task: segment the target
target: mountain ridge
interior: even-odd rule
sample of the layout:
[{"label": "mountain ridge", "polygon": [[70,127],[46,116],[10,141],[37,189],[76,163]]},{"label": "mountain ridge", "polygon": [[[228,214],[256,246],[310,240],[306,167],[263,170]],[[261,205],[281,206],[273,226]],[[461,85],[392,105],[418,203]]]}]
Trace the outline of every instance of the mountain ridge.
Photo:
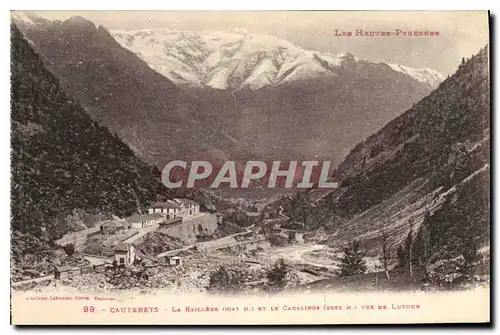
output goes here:
[{"label": "mountain ridge", "polygon": [[[86,228],[78,224],[72,226],[71,221],[76,221],[80,218],[107,215],[125,216],[142,209],[155,199],[160,182],[154,169],[136,157],[130,149],[105,127],[98,125],[84,110],[77,101],[63,91],[60,84],[53,74],[47,70],[38,55],[24,38],[15,25],[11,25],[11,182],[11,200],[12,230],[39,236],[49,234],[54,238],[70,230]],[[25,214],[32,213],[32,217]]]},{"label": "mountain ridge", "polygon": [[[303,49],[288,41],[269,34],[261,34],[214,31],[193,32],[170,29],[142,29],[138,30],[110,30],[113,37],[124,47],[135,53],[157,71],[177,84],[183,84],[212,87],[218,89],[257,89],[267,86],[275,86],[287,82],[322,77],[335,77],[347,65],[356,64],[359,60],[350,53],[336,55]],[[414,69],[406,66],[394,64],[386,64],[394,70],[408,75],[433,89],[445,78],[438,72],[429,68]]]},{"label": "mountain ridge", "polygon": [[[235,91],[177,85],[154,70],[134,53],[121,46],[105,28],[78,19],[67,22],[56,21],[44,24],[43,30],[28,25],[20,28],[43,58],[46,65],[57,77],[67,92],[71,93],[97,122],[113,131],[142,158],[162,168],[166,162],[176,159],[221,161],[234,160],[309,160],[314,159],[331,160],[335,166],[353,145],[378,129],[430,92],[430,87],[403,73],[393,70],[387,65],[358,61],[351,55],[346,55],[344,64],[332,80],[330,76],[282,83],[276,86],[266,86],[256,90],[247,89]],[[326,64],[316,64],[323,70]]]},{"label": "mountain ridge", "polygon": [[423,232],[431,235],[431,248],[434,261],[476,251],[489,245],[490,157],[490,122],[489,55],[487,46],[461,64],[455,74],[446,79],[430,94],[418,102],[411,108],[356,145],[334,171],[333,179],[341,184],[338,189],[326,191],[314,189],[291,200],[282,199],[278,205],[287,207],[286,215],[292,217],[291,223],[308,227],[318,239],[339,246],[350,240],[361,241],[366,249],[374,255],[380,246],[381,233],[385,232],[393,264],[397,261],[396,252],[411,231],[413,238]]}]

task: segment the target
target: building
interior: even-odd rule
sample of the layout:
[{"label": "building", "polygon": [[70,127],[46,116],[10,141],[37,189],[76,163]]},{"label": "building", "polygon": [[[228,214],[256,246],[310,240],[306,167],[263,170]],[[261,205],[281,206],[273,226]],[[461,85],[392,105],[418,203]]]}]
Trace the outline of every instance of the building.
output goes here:
[{"label": "building", "polygon": [[200,205],[194,201],[190,199],[184,198],[180,198],[182,199],[173,199],[179,204],[180,208],[180,215],[183,217],[187,217],[197,215],[200,211]]},{"label": "building", "polygon": [[156,202],[148,208],[149,215],[150,214],[157,213],[162,214],[165,220],[175,218],[180,215],[180,208],[181,206],[176,202],[169,200],[171,201],[160,202]]},{"label": "building", "polygon": [[170,250],[157,255],[156,258],[160,260],[164,260],[165,261],[167,265],[173,265],[171,266],[181,265],[182,261],[180,255],[181,251],[185,250],[187,249],[179,249],[175,250]]},{"label": "building", "polygon": [[100,230],[101,234],[114,234],[122,230],[123,230],[127,229],[127,225],[125,222],[107,221],[100,226]]},{"label": "building", "polygon": [[182,222],[183,218],[180,216],[178,217],[166,220],[163,221],[159,224],[160,228],[167,228],[175,225],[182,224]]},{"label": "building", "polygon": [[189,205],[190,215],[194,215],[192,216],[199,214],[200,210],[200,205],[196,202],[192,200],[188,199],[185,199],[185,200],[188,204]]},{"label": "building", "polygon": [[135,214],[128,218],[127,222],[130,228],[138,229],[152,226],[156,224],[158,224],[164,220],[164,216],[159,213],[154,213],[150,214]]},{"label": "building", "polygon": [[182,265],[182,262],[180,256],[171,256],[173,257],[168,257],[169,265],[174,266],[178,266]]},{"label": "building", "polygon": [[73,273],[72,272],[73,268],[69,266],[64,265],[62,266],[56,266],[56,268],[54,272],[54,278],[57,279],[64,279],[72,277]]},{"label": "building", "polygon": [[120,266],[129,266],[134,263],[135,257],[135,247],[133,244],[129,243],[122,243],[124,242],[117,244],[114,249],[115,255],[115,260],[117,265]]},{"label": "building", "polygon": [[54,242],[56,246],[61,247],[71,244],[77,247],[84,245],[89,237],[100,233],[100,225],[96,225],[96,226],[75,232],[69,233],[64,235],[59,239]]},{"label": "building", "polygon": [[148,208],[148,213],[151,214],[155,213],[162,214],[165,220],[173,219],[179,216],[186,217],[193,216],[197,215],[200,211],[200,205],[194,201],[190,199],[184,198],[169,200],[162,202],[156,202]]}]

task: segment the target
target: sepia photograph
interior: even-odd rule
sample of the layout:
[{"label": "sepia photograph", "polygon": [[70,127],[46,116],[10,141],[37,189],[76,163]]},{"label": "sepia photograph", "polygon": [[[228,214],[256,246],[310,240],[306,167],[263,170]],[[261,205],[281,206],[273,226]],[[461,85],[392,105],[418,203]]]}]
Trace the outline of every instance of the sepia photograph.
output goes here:
[{"label": "sepia photograph", "polygon": [[14,11],[10,12],[10,237],[11,323],[15,325],[70,324],[152,324],[156,325],[482,323],[490,322],[491,177],[490,172],[490,13],[486,11]]}]

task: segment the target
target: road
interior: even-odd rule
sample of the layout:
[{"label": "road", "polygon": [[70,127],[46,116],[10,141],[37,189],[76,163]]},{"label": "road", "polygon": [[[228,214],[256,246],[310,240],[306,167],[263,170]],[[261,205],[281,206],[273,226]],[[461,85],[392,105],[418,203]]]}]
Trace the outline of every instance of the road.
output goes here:
[{"label": "road", "polygon": [[278,207],[280,208],[279,215],[284,218],[284,219],[289,220],[289,217],[285,215],[282,213],[284,209],[283,208],[282,206]]},{"label": "road", "polygon": [[54,276],[53,275],[50,275],[42,277],[16,282],[12,282],[11,286],[14,287],[20,286],[25,284],[34,283],[40,283],[44,281],[50,280],[54,280]]},{"label": "road", "polygon": [[91,265],[96,266],[97,266],[108,263],[112,263],[113,259],[113,257],[108,257],[96,255],[84,254],[84,259],[90,262]]},{"label": "road", "polygon": [[223,255],[217,254],[213,254],[209,253],[208,255],[210,258],[217,259],[224,261],[237,261],[249,263],[257,264],[261,264],[263,263],[255,258],[248,258],[233,256]]},{"label": "road", "polygon": [[142,237],[148,233],[158,229],[159,228],[159,224],[156,224],[148,227],[137,229],[131,229],[131,231],[137,231],[138,233],[122,241],[122,243],[132,243],[136,241],[138,239]]}]

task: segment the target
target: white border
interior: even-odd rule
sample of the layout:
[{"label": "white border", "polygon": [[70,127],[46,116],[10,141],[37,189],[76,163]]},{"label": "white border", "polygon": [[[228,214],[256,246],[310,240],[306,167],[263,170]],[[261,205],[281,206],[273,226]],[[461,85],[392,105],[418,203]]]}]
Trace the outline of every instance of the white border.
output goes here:
[{"label": "white border", "polygon": [[[247,2],[222,0],[196,1],[182,1],[178,2],[145,0],[137,1],[110,1],[88,0],[76,2],[47,0],[40,1],[30,0],[2,2],[1,6],[5,7],[0,18],[2,30],[3,47],[0,52],[2,65],[0,76],[2,81],[1,100],[4,107],[0,113],[0,152],[2,159],[0,166],[0,212],[4,233],[0,235],[0,245],[5,249],[0,254],[1,268],[6,269],[10,267],[9,203],[10,199],[10,189],[9,185],[10,175],[9,157],[10,149],[9,127],[10,121],[10,85],[9,78],[10,74],[9,63],[9,10],[89,10],[245,10],[486,10],[490,9],[494,15],[500,13],[498,0],[488,0],[471,2],[424,0],[402,1],[362,0],[354,1],[286,0],[254,0]],[[10,272],[5,270],[2,279],[2,297],[3,307],[1,311],[3,317],[2,328],[7,334],[17,330],[10,326],[10,293],[9,289],[10,279]],[[320,333],[346,331],[346,329],[320,329],[316,328],[308,329],[279,329],[284,332],[297,331],[312,331]],[[228,332],[234,332],[236,329],[215,329],[211,328],[203,331],[213,333]],[[140,333],[144,329],[117,329],[114,331]],[[198,329],[183,329],[175,328],[161,331],[175,332],[184,331],[198,331]],[[347,330],[357,333],[370,330],[367,328],[361,329],[353,328]],[[492,208],[500,208],[499,199],[495,198]],[[399,329],[377,329],[376,332],[399,331]],[[500,241],[498,234],[499,229],[495,228],[494,241]],[[494,129],[499,129],[498,116],[493,124]],[[271,329],[255,329],[261,333],[269,333]],[[466,329],[454,329],[453,332],[472,332]],[[436,329],[425,329],[426,333],[437,333]],[[252,329],[238,329],[239,332],[250,332]],[[97,333],[105,333],[102,329],[93,329]],[[494,87],[494,96],[498,97],[497,87]],[[65,333],[74,330],[62,329],[61,332]],[[494,73],[494,84],[499,81]],[[496,276],[494,288],[499,284]],[[493,148],[499,147],[496,139]],[[492,318],[498,321],[497,314]],[[497,261],[497,252],[493,258]],[[496,158],[492,163],[496,166]],[[495,269],[498,262],[493,265]],[[499,172],[495,167],[494,172]],[[496,56],[492,62],[497,60]],[[492,114],[497,112],[492,110]],[[493,309],[498,312],[498,308]]]}]

